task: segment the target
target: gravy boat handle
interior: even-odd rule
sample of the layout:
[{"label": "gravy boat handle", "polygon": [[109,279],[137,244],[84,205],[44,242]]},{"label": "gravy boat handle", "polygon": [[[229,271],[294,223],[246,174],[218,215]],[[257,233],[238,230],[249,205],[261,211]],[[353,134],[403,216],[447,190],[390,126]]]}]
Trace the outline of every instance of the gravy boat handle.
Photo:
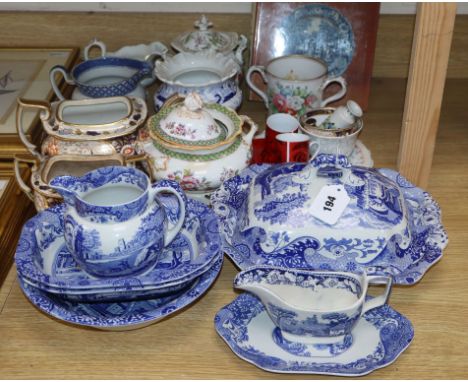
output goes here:
[{"label": "gravy boat handle", "polygon": [[381,306],[387,303],[390,296],[393,282],[393,278],[390,276],[379,276],[367,276],[368,285],[374,284],[375,285],[380,285],[385,284],[386,286],[385,291],[381,294],[368,301],[365,302],[363,307],[362,314],[370,310]]}]

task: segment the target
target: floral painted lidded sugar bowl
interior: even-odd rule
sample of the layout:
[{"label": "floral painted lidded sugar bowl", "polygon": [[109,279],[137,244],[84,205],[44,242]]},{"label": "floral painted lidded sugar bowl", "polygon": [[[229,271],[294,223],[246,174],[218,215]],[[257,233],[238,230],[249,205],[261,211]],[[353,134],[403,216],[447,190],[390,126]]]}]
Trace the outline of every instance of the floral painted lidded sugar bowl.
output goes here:
[{"label": "floral painted lidded sugar bowl", "polygon": [[210,30],[213,25],[206,17],[204,14],[201,18],[194,23],[195,27],[199,30],[181,34],[176,39],[172,41],[171,45],[177,52],[197,52],[209,50],[232,56],[241,66],[243,63],[242,53],[247,48],[247,38],[243,35],[239,35],[234,32],[221,32]]},{"label": "floral painted lidded sugar bowl", "polygon": [[[166,178],[178,181],[186,191],[198,191],[202,192],[214,190],[224,181],[248,166],[251,158],[252,140],[257,128],[251,119],[245,116],[240,116],[233,110],[218,104],[204,104],[199,95],[191,92],[184,100],[183,105],[172,100],[167,102],[159,112],[148,120],[148,135],[143,129],[140,134],[139,148],[148,154],[148,160],[155,179]],[[243,132],[242,127],[245,122],[251,127],[247,133]]]},{"label": "floral painted lidded sugar bowl", "polygon": [[207,103],[218,103],[233,109],[239,108],[242,102],[242,92],[238,84],[238,75],[241,70],[239,65],[231,56],[227,56],[213,51],[204,51],[193,53],[185,52],[179,53],[171,57],[166,57],[162,60],[158,60],[155,65],[155,74],[162,84],[155,92],[154,97],[154,101],[156,110],[160,109],[167,99],[176,94],[186,95],[192,92],[197,92],[203,99]]}]

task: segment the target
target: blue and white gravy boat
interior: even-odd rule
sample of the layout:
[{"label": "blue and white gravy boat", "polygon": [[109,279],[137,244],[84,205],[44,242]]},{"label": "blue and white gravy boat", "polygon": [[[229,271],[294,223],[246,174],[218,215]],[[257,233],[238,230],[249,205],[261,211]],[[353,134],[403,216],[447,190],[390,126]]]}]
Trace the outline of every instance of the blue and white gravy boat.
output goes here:
[{"label": "blue and white gravy boat", "polygon": [[[363,272],[358,273],[327,271],[308,271],[265,266],[258,266],[239,273],[236,277],[234,283],[235,287],[252,293],[260,299],[265,307],[272,321],[281,331],[281,335],[285,340],[298,343],[317,342],[330,343],[348,341],[345,336],[349,335],[363,314],[370,310],[385,305],[390,295],[392,284],[392,276],[368,276]],[[366,301],[367,290],[369,284],[382,284],[386,285],[385,291],[377,297]]]},{"label": "blue and white gravy boat", "polygon": [[[55,177],[49,185],[62,195],[67,206],[64,212],[64,230],[65,242],[74,259],[82,269],[94,276],[119,276],[138,273],[155,264],[163,250],[175,237],[182,227],[185,217],[186,196],[175,181],[162,180],[151,186],[149,178],[143,172],[133,168],[117,166],[98,168],[81,177],[65,176]],[[167,218],[168,210],[159,201],[157,196],[162,193],[174,194],[179,205],[178,216],[175,220]],[[39,238],[47,245],[46,238]],[[152,247],[152,251],[147,250]]]}]

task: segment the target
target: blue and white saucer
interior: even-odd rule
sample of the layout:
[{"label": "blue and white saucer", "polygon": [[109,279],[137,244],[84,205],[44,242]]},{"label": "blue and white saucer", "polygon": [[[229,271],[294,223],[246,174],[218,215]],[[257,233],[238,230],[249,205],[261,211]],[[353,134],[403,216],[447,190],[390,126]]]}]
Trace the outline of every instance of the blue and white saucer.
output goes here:
[{"label": "blue and white saucer", "polygon": [[136,329],[150,325],[190,304],[202,296],[215,281],[222,267],[224,257],[220,253],[213,266],[196,280],[189,288],[166,297],[154,299],[124,302],[106,303],[78,303],[66,300],[24,283],[19,275],[20,286],[30,302],[43,312],[60,320],[77,325],[92,327],[103,330],[111,330],[116,331]]},{"label": "blue and white saucer", "polygon": [[366,262],[357,262],[353,247],[345,240],[330,243],[333,247],[333,258],[324,257],[312,249],[312,243],[305,242],[280,243],[273,252],[257,252],[252,249],[258,247],[257,243],[247,242],[236,242],[233,238],[233,230],[242,219],[240,213],[247,199],[251,180],[268,169],[271,164],[251,165],[238,175],[224,182],[211,198],[212,206],[219,219],[224,251],[241,270],[257,265],[264,264],[289,268],[336,270],[352,271],[364,266],[368,274],[385,275],[392,275],[395,284],[410,285],[417,283],[429,268],[439,261],[448,242],[447,235],[441,221],[441,211],[435,200],[426,192],[412,184],[397,172],[389,169],[378,169],[379,172],[396,183],[403,194],[409,224],[411,241],[405,250],[393,245],[388,245],[376,256]]},{"label": "blue and white saucer", "polygon": [[253,295],[245,293],[223,308],[216,314],[214,322],[216,330],[236,355],[264,370],[280,373],[319,374],[342,376],[357,376],[364,375],[393,363],[398,357],[410,344],[414,336],[414,330],[408,319],[387,305],[366,312],[353,330],[351,344],[344,342],[345,348],[341,347],[336,348],[330,352],[329,356],[313,356],[308,350],[309,344],[291,343],[278,342],[276,328],[267,313],[262,303]]},{"label": "blue and white saucer", "polygon": [[159,294],[173,292],[188,285],[209,268],[221,249],[217,218],[211,210],[203,204],[189,199],[187,203],[186,218],[181,232],[164,251],[154,268],[143,274],[111,278],[98,278],[91,276],[79,268],[66,246],[63,235],[63,210],[65,206],[61,204],[41,212],[25,224],[18,244],[15,259],[18,273],[24,281],[31,285],[52,293],[74,296],[78,295],[82,296],[100,294],[103,299],[107,293],[109,299],[134,299],[137,293],[141,297],[157,290]]}]

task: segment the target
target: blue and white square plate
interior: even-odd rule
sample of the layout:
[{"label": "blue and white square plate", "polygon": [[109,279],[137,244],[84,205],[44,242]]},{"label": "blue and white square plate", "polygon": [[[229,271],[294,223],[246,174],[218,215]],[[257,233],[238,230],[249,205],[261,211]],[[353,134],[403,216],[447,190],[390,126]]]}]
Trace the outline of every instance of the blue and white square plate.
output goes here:
[{"label": "blue and white square plate", "polygon": [[357,376],[364,375],[393,363],[398,357],[410,344],[414,336],[414,330],[408,319],[387,305],[366,312],[352,331],[352,344],[330,356],[314,356],[307,352],[307,345],[299,343],[293,343],[288,347],[283,343],[279,343],[277,337],[277,329],[269,317],[262,303],[257,298],[250,294],[244,293],[220,310],[216,315],[214,321],[216,331],[236,355],[260,368],[271,372],[284,373],[311,374],[319,374],[341,376]]},{"label": "blue and white square plate", "polygon": [[[410,240],[403,246],[399,245],[397,236],[376,252],[368,241],[350,235],[351,229],[344,231],[350,238],[337,240],[332,237],[323,242],[318,242],[314,235],[312,224],[310,235],[294,240],[290,239],[291,232],[270,231],[269,238],[262,226],[242,230],[243,226],[248,226],[250,216],[245,212],[249,206],[248,199],[253,180],[261,174],[266,174],[272,165],[264,164],[251,166],[237,175],[224,182],[211,198],[212,206],[219,219],[223,249],[241,270],[257,265],[268,265],[292,268],[352,271],[364,267],[369,274],[384,275],[392,275],[396,284],[409,285],[417,283],[431,266],[441,259],[448,240],[447,235],[441,221],[441,211],[435,200],[426,192],[412,184],[397,172],[389,169],[367,169],[354,167],[359,170],[378,172],[394,183],[401,193],[408,224],[406,235]],[[278,171],[299,171],[306,164],[293,164],[281,167]],[[292,215],[293,204],[279,206]],[[263,241],[268,241],[268,250],[264,249]],[[276,243],[270,243],[271,239],[277,238]],[[301,226],[306,227],[301,220]]]},{"label": "blue and white square plate", "polygon": [[148,291],[174,292],[177,285],[181,289],[206,271],[221,251],[221,240],[219,234],[217,217],[208,207],[199,202],[188,199],[185,221],[181,231],[174,240],[163,252],[155,267],[143,274],[111,278],[96,278],[83,271],[76,263],[67,248],[63,235],[63,210],[65,206],[61,204],[41,212],[25,223],[18,243],[15,259],[18,273],[24,281],[31,285],[52,293],[75,295],[109,294],[111,298],[117,297],[121,299],[134,298],[134,293],[139,291],[141,295],[151,293]]},{"label": "blue and white square plate", "polygon": [[189,288],[168,296],[154,299],[124,302],[104,303],[79,303],[66,300],[24,283],[19,274],[19,283],[24,293],[33,305],[45,313],[62,321],[82,326],[92,327],[96,329],[117,331],[138,329],[154,323],[170,315],[192,303],[203,295],[215,281],[222,268],[223,256],[219,254],[212,267],[193,282]]}]

